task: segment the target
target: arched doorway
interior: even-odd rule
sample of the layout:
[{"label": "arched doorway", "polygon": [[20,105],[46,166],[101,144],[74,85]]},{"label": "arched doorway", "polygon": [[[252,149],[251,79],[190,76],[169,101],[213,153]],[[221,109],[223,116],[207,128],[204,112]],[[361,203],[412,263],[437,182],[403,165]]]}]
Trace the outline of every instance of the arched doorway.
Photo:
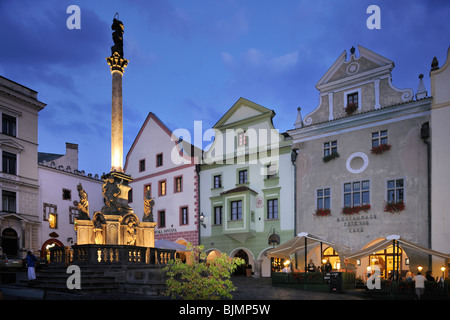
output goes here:
[{"label": "arched doorway", "polygon": [[375,265],[379,267],[380,271],[380,276],[385,279],[389,278],[393,273],[395,267],[395,274],[402,274],[402,262],[403,250],[400,248],[396,248],[394,253],[394,246],[392,245],[384,249],[374,253],[369,256],[369,266]]},{"label": "arched doorway", "polygon": [[60,241],[56,239],[50,239],[46,241],[45,241],[41,248],[41,258],[43,258],[47,260],[48,261],[50,261],[50,249],[54,247],[64,247],[63,243]]},{"label": "arched doorway", "polygon": [[7,255],[9,257],[18,257],[19,247],[19,239],[17,233],[14,229],[10,228],[7,228],[2,231],[1,239],[1,243],[0,244],[3,250],[3,254]]},{"label": "arched doorway", "polygon": [[330,246],[324,250],[322,255],[323,257],[323,259],[322,263],[325,264],[324,262],[325,260],[330,262],[331,265],[333,270],[339,270],[341,266],[339,254],[334,250],[334,248]]},{"label": "arched doorway", "polygon": [[235,253],[234,257],[237,257],[242,259],[246,262],[245,263],[237,267],[237,268],[234,273],[234,275],[239,276],[245,276],[246,274],[246,269],[249,264],[249,257],[245,250],[241,249]]}]

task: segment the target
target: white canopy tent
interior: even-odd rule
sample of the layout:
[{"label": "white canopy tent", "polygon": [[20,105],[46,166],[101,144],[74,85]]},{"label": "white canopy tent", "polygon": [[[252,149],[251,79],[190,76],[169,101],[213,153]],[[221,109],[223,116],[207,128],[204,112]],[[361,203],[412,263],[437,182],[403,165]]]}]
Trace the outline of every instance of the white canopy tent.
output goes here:
[{"label": "white canopy tent", "polygon": [[345,256],[345,258],[354,260],[362,258],[379,251],[385,249],[391,245],[395,244],[397,242],[401,247],[418,251],[431,255],[439,257],[443,259],[450,259],[450,254],[447,254],[430,249],[426,248],[403,239],[397,235],[390,235],[383,240],[369,247]]},{"label": "white canopy tent", "polygon": [[285,258],[291,255],[296,253],[301,250],[305,249],[305,270],[306,268],[306,261],[307,259],[306,254],[308,245],[313,246],[320,244],[326,244],[332,247],[340,247],[347,250],[351,250],[351,248],[346,246],[331,242],[305,232],[300,232],[297,236],[290,240],[268,251],[268,255],[271,257],[280,258]]}]

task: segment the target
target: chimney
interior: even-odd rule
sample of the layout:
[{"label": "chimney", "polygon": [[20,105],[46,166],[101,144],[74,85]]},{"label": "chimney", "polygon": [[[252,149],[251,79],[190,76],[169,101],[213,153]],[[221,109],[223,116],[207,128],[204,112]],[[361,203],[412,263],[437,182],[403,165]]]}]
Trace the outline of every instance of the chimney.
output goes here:
[{"label": "chimney", "polygon": [[71,168],[74,170],[78,170],[78,144],[77,144],[66,142],[66,154],[67,162],[70,163]]}]

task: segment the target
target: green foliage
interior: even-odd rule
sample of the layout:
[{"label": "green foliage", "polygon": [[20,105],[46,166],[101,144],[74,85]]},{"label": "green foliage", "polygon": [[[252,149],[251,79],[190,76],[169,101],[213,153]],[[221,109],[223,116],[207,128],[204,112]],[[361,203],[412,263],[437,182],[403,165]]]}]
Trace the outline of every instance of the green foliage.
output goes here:
[{"label": "green foliage", "polygon": [[167,266],[163,269],[168,277],[166,282],[167,288],[165,294],[174,298],[181,298],[187,300],[217,300],[223,298],[227,298],[232,299],[232,292],[235,288],[230,278],[232,272],[240,265],[244,263],[244,260],[239,258],[230,258],[224,253],[211,260],[206,261],[207,255],[203,252],[204,246],[194,246],[190,244],[186,247],[190,250],[191,258],[191,263],[185,263],[178,259],[170,260]]}]

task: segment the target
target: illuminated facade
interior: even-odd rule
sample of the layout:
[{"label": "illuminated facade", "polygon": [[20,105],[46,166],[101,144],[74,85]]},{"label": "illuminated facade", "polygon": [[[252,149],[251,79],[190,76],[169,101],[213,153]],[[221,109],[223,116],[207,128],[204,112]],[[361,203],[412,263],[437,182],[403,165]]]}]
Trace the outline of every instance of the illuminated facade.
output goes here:
[{"label": "illuminated facade", "polygon": [[39,236],[40,223],[39,214],[39,190],[37,157],[38,135],[38,114],[46,105],[37,99],[37,92],[3,77],[0,77],[0,110],[2,118],[2,130],[0,134],[0,152],[2,156],[2,169],[0,175],[0,188],[2,195],[2,202],[0,214],[0,246],[6,255],[24,257],[28,249],[35,252],[40,249]]},{"label": "illuminated facade", "polygon": [[54,246],[70,246],[77,243],[77,238],[74,226],[75,219],[79,214],[75,202],[79,201],[77,186],[81,183],[88,196],[90,207],[93,212],[100,211],[103,205],[103,199],[101,189],[103,181],[99,179],[98,175],[87,174],[82,170],[78,170],[78,144],[66,143],[66,154],[38,153],[39,167],[38,166],[40,191],[39,194],[39,209],[41,223],[40,242],[41,257],[49,259],[49,254],[48,249]]},{"label": "illuminated facade", "polygon": [[[291,161],[291,148],[292,140],[285,134],[280,134],[273,126],[274,111],[241,97],[222,117],[214,126],[215,138],[209,149],[205,151],[200,172],[200,194],[201,212],[204,216],[205,228],[201,227],[201,243],[210,257],[222,252],[230,256],[243,258],[250,267],[250,271],[257,277],[269,277],[273,266],[266,252],[274,246],[290,239],[294,236],[294,176],[295,168]],[[247,270],[237,270],[238,274],[245,274]]]},{"label": "illuminated facade", "polygon": [[[432,100],[425,90],[421,75],[416,95],[411,89],[398,89],[392,83],[391,72],[395,65],[391,60],[358,45],[359,57],[353,47],[349,58],[345,50],[315,86],[320,92],[319,106],[304,117],[298,114],[296,128],[287,132],[293,137],[293,148],[297,150],[297,229],[352,248],[352,252],[366,248],[392,235],[399,235],[404,239],[425,247],[429,247],[428,237],[430,224],[428,203],[429,197],[429,165],[428,143]],[[312,258],[317,266],[323,256],[332,261],[334,269],[354,267],[360,277],[364,276],[367,266],[374,264],[380,265],[383,277],[389,277],[393,267],[393,254],[392,247],[385,248],[359,261],[352,266],[345,264],[345,256],[351,253],[339,248],[329,249],[326,245],[321,253],[318,248],[308,251],[308,260]],[[403,273],[420,265],[428,267],[428,255],[408,249],[402,251],[401,260],[396,264]]]},{"label": "illuminated facade", "polygon": [[[150,112],[140,130],[126,157],[125,170],[126,174],[133,176],[134,180],[129,184],[132,189],[129,193],[129,203],[138,212],[144,212],[144,199],[147,192],[154,202],[152,209],[153,220],[156,224],[155,229],[155,240],[165,239],[185,245],[189,242],[196,245],[199,239],[198,208],[198,182],[195,157],[202,152],[185,141],[173,135],[171,130],[154,114]],[[198,153],[194,154],[197,149]]]}]

